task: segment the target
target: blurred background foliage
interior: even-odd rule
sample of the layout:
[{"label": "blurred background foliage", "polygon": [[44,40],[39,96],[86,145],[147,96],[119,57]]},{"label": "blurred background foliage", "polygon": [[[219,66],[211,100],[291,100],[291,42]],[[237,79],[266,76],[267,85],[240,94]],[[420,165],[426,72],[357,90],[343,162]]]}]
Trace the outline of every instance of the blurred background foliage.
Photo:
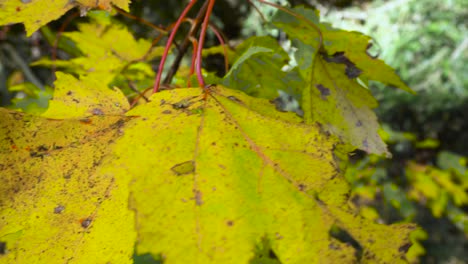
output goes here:
[{"label": "blurred background foliage", "polygon": [[[389,223],[408,221],[417,222],[423,228],[413,236],[415,245],[407,255],[414,263],[468,263],[468,173],[467,167],[468,145],[468,40],[467,28],[468,12],[466,0],[393,0],[389,1],[375,0],[282,0],[277,2],[286,5],[304,5],[320,9],[323,20],[333,23],[334,27],[360,31],[374,38],[374,52],[396,69],[405,82],[419,93],[415,96],[372,82],[370,89],[381,104],[377,110],[382,125],[382,136],[390,147],[393,157],[389,159],[357,152],[350,156],[350,164],[345,175],[353,188],[351,200],[362,215],[378,222]],[[36,113],[44,112],[53,93],[53,75],[50,67],[39,67],[30,65],[40,59],[50,60],[55,42],[62,31],[72,31],[77,29],[77,24],[90,18],[76,16],[76,9],[26,39],[22,25],[0,27],[0,106]],[[272,35],[282,43],[286,51],[290,52],[287,37],[266,23],[254,7],[245,0],[217,1],[212,21],[223,33],[233,48],[249,36]],[[172,24],[185,6],[185,1],[153,1],[133,0],[130,13],[162,27]],[[137,63],[115,78],[111,85],[117,85],[131,98],[135,96],[135,90],[142,91],[151,86],[158,63],[157,57],[150,65]],[[117,20],[129,27],[136,37],[154,39],[160,33],[134,19],[116,13]],[[205,68],[213,79],[225,73],[223,56],[218,52],[206,51]],[[58,42],[57,59],[66,60],[82,55],[73,42],[63,35]],[[180,86],[184,85],[187,68],[182,67],[171,84]],[[266,20],[275,13],[274,8],[256,3]],[[216,38],[212,35],[208,35],[206,47],[218,45]],[[184,26],[178,40],[182,39],[189,26]],[[171,54],[167,66],[175,56]]]}]

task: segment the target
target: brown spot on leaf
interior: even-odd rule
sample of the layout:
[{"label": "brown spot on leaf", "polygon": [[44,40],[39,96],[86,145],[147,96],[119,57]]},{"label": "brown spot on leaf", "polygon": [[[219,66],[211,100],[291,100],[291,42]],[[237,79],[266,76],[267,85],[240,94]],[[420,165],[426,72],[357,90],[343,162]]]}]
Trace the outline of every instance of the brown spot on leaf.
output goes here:
[{"label": "brown spot on leaf", "polygon": [[92,122],[92,120],[88,118],[86,118],[78,120],[81,122],[79,123],[86,124],[91,124]]},{"label": "brown spot on leaf", "polygon": [[305,191],[307,187],[307,186],[301,183],[301,184],[298,185],[299,192],[300,191]]},{"label": "brown spot on leaf", "polygon": [[333,250],[337,250],[340,249],[339,245],[334,243],[330,243],[329,245],[329,249]]},{"label": "brown spot on leaf", "polygon": [[161,113],[164,114],[170,114],[173,113],[169,110],[165,110]]},{"label": "brown spot on leaf", "polygon": [[363,71],[358,68],[357,68],[355,64],[346,57],[344,52],[337,52],[330,56],[325,53],[321,53],[321,54],[325,61],[339,64],[343,64],[346,66],[345,73],[348,78],[351,79],[357,78],[362,72]]},{"label": "brown spot on leaf", "polygon": [[191,160],[189,161],[184,162],[174,165],[171,169],[177,176],[189,174],[195,172],[195,162]]},{"label": "brown spot on leaf", "polygon": [[225,223],[229,226],[233,226],[234,225],[234,221],[230,220]]},{"label": "brown spot on leaf", "polygon": [[284,237],[278,233],[275,233],[275,238],[278,240],[280,240]]},{"label": "brown spot on leaf", "polygon": [[346,76],[350,79],[353,79],[359,77],[359,75],[363,72],[353,64],[353,65],[347,66],[345,70],[345,72]]},{"label": "brown spot on leaf", "polygon": [[43,151],[48,151],[48,150],[47,146],[44,145],[40,145],[37,149],[37,151],[40,151],[38,152]]},{"label": "brown spot on leaf", "polygon": [[97,108],[93,108],[95,109],[91,109],[93,110],[91,111],[93,115],[97,115],[101,116],[105,114],[104,113],[101,109]]},{"label": "brown spot on leaf", "polygon": [[406,253],[408,251],[412,244],[411,243],[407,243],[405,244],[400,247],[399,247],[398,251],[401,253]]},{"label": "brown spot on leaf", "polygon": [[193,190],[194,194],[194,198],[196,203],[196,205],[201,206],[203,204],[202,195],[201,191],[195,189]]},{"label": "brown spot on leaf", "polygon": [[188,108],[191,104],[191,103],[188,99],[184,99],[176,103],[172,104],[173,108],[177,110],[182,109]]},{"label": "brown spot on leaf", "polygon": [[356,123],[357,128],[358,127],[360,127],[364,124],[360,121],[362,120],[358,120]]},{"label": "brown spot on leaf", "polygon": [[42,158],[44,157],[44,153],[34,152],[36,151],[32,151],[29,153],[31,158]]},{"label": "brown spot on leaf", "polygon": [[242,101],[236,97],[234,96],[228,96],[227,98],[232,101],[240,103],[242,103]]},{"label": "brown spot on leaf", "polygon": [[321,84],[317,84],[319,85],[316,85],[316,87],[319,91],[321,95],[321,99],[323,100],[327,100],[327,96],[331,95],[330,94],[330,90],[331,89],[327,88]]},{"label": "brown spot on leaf", "polygon": [[54,212],[55,214],[59,214],[63,212],[65,209],[66,208],[62,205],[58,205],[58,206],[54,208]]},{"label": "brown spot on leaf", "polygon": [[7,253],[6,244],[6,242],[0,241],[0,255],[3,255]]},{"label": "brown spot on leaf", "polygon": [[368,149],[369,147],[367,139],[364,139],[362,143],[365,149]]},{"label": "brown spot on leaf", "polygon": [[82,219],[80,221],[81,225],[83,228],[87,228],[91,225],[92,221],[92,220],[89,216],[88,218]]}]

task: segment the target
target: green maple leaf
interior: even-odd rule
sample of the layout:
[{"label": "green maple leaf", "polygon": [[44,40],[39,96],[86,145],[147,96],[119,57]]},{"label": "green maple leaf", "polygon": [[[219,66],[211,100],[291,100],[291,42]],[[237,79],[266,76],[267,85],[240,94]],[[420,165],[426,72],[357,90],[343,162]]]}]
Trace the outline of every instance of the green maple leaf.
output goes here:
[{"label": "green maple leaf", "polygon": [[[59,84],[74,83],[74,93],[69,94],[60,88],[44,117],[37,117],[0,109],[0,178],[4,181],[0,188],[0,219],[7,219],[0,224],[0,242],[6,247],[5,254],[0,255],[0,263],[47,263],[56,262],[85,263],[91,259],[96,262],[129,263],[135,243],[137,254],[161,255],[167,263],[243,263],[261,259],[261,255],[268,247],[283,263],[316,263],[324,261],[353,263],[357,261],[355,248],[331,236],[331,229],[338,227],[354,238],[362,249],[361,261],[374,263],[401,262],[409,242],[409,234],[415,227],[411,225],[379,225],[358,216],[348,204],[349,187],[339,170],[332,151],[340,141],[322,131],[317,125],[303,124],[295,114],[278,112],[268,100],[250,97],[241,92],[220,87],[213,88],[207,98],[200,88],[169,90],[154,95],[149,103],[122,114],[123,107],[115,109],[115,101],[126,99],[103,84],[95,88],[99,91],[100,111],[92,111],[97,105],[87,87],[100,84],[91,78],[79,80],[59,74]],[[60,117],[68,107],[75,109],[62,119],[51,119]]]},{"label": "green maple leaf", "polygon": [[234,63],[229,71],[223,79],[222,84],[230,88],[240,90],[252,96],[269,99],[273,99],[278,97],[278,90],[284,91],[300,99],[303,81],[294,71],[290,72],[286,72],[282,70],[283,66],[288,62],[289,56],[277,42],[276,40],[270,37],[252,37],[245,41],[236,48],[237,57],[235,57]]},{"label": "green maple leaf", "polygon": [[371,56],[367,51],[369,47],[371,38],[360,33],[334,29],[328,24],[319,23],[318,12],[300,7],[293,9],[302,19],[280,11],[272,23],[286,32],[298,49],[295,56],[300,74],[307,83],[302,95],[302,106],[305,113],[304,117],[307,123],[316,121],[322,124],[325,129],[340,137],[343,141],[370,153],[391,155],[377,132],[379,125],[372,109],[377,107],[377,103],[368,90],[362,83],[368,80],[375,80],[411,92],[413,91],[404,84],[396,74],[393,69],[380,60]]}]

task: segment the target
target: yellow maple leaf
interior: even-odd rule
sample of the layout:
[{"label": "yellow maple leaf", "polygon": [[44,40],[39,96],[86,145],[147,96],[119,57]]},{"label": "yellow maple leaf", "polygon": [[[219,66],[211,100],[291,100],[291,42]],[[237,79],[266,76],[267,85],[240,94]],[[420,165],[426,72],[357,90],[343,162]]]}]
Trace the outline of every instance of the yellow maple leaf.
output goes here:
[{"label": "yellow maple leaf", "polygon": [[47,0],[24,0],[20,1],[12,0],[2,0],[0,3],[0,25],[5,25],[19,23],[24,23],[28,37],[39,28],[53,20],[57,19],[69,10],[75,7],[79,7],[83,16],[89,9],[99,9],[110,10],[112,5],[114,5],[126,11],[129,11],[129,0],[70,0],[57,0],[53,1]]}]

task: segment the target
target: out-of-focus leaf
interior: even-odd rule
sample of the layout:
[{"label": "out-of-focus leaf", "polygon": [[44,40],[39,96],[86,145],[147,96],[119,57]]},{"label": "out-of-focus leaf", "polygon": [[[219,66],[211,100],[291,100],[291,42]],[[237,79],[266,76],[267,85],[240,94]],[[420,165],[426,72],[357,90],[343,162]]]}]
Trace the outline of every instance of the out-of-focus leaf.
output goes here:
[{"label": "out-of-focus leaf", "polygon": [[277,16],[273,19],[273,23],[288,34],[297,48],[296,57],[298,68],[302,76],[308,83],[304,90],[302,98],[302,105],[306,122],[320,122],[326,129],[352,145],[370,153],[390,155],[377,132],[379,128],[376,116],[371,109],[377,107],[377,102],[366,88],[361,85],[357,79],[362,76],[365,80],[376,80],[411,92],[411,89],[404,84],[391,68],[382,61],[372,57],[367,52],[370,38],[360,33],[334,29],[329,24],[319,24],[318,13],[299,7],[292,11],[300,15],[295,17],[284,12],[278,12]]},{"label": "out-of-focus leaf", "polygon": [[75,7],[79,7],[82,15],[86,15],[87,11],[94,8],[107,10],[111,10],[113,5],[114,5],[129,12],[129,0],[102,0],[98,1],[92,0],[75,0],[77,1],[61,0],[52,1],[46,0],[26,0],[22,1],[12,0],[5,0],[0,3],[0,26],[3,25],[18,23],[24,23],[28,36],[44,25],[53,20],[57,19],[69,10]]},{"label": "out-of-focus leaf", "polygon": [[409,263],[420,263],[419,258],[419,257],[423,256],[426,252],[425,248],[423,246],[420,241],[424,241],[428,238],[428,234],[422,229],[418,229],[413,232],[412,232],[410,236],[412,244],[412,245],[409,249],[406,255],[406,257]]},{"label": "out-of-focus leaf", "polygon": [[415,147],[418,148],[432,149],[437,148],[440,144],[440,142],[438,140],[434,139],[426,139],[422,141],[420,141],[415,143]]},{"label": "out-of-focus leaf", "polygon": [[120,90],[116,89],[109,89],[106,84],[101,82],[95,75],[91,75],[84,77],[79,80],[70,75],[59,72],[56,72],[57,79],[55,83],[55,90],[54,97],[50,102],[50,108],[42,115],[49,118],[56,118],[85,117],[93,115],[121,115],[130,108],[127,100]]},{"label": "out-of-focus leaf", "polygon": [[226,55],[225,52],[226,50],[227,54],[228,60],[230,63],[234,61],[236,56],[236,52],[234,51],[229,47],[224,47],[221,45],[217,45],[219,46],[215,46],[203,49],[202,54],[203,58],[204,57],[211,55],[220,55],[224,56]]},{"label": "out-of-focus leaf", "polygon": [[449,171],[443,171],[434,167],[421,165],[411,162],[408,166],[406,172],[413,188],[410,194],[411,198],[418,200],[422,199],[427,200],[433,208],[432,209],[434,213],[440,216],[442,211],[445,211],[447,204],[448,196],[455,205],[459,206],[468,204],[468,193],[467,195],[468,185],[455,181]]},{"label": "out-of-focus leaf", "polygon": [[28,82],[24,82],[13,86],[8,87],[10,92],[19,92],[23,94],[19,98],[18,95],[12,99],[12,105],[8,107],[11,109],[20,110],[27,113],[34,114],[41,114],[47,109],[49,101],[52,97],[53,89],[50,87],[46,86],[44,90],[37,87],[33,84]]},{"label": "out-of-focus leaf", "polygon": [[[87,56],[82,56],[65,61],[58,60],[54,61],[44,58],[32,64],[35,66],[53,66],[61,68],[67,71],[81,76],[91,74],[98,74],[101,82],[108,85],[113,79],[125,69],[131,68],[131,63],[143,59],[151,47],[151,42],[143,39],[135,40],[133,36],[127,28],[117,23],[111,23],[104,19],[96,19],[94,15],[91,23],[87,23],[79,24],[79,31],[69,32],[62,34],[66,37],[76,43],[78,49]],[[152,49],[145,59],[149,60],[161,55],[163,51],[163,47],[157,47]],[[149,64],[145,62],[138,62],[141,64]]]},{"label": "out-of-focus leaf", "polygon": [[277,41],[270,37],[253,37],[248,39],[238,46],[236,50],[237,57],[230,70],[224,78],[222,84],[230,88],[241,90],[252,96],[269,99],[273,99],[278,97],[278,90],[284,91],[298,99],[300,98],[303,83],[301,77],[298,75],[291,74],[282,70],[282,67],[289,61],[289,57],[282,47],[278,45]]},{"label": "out-of-focus leaf", "polygon": [[[459,175],[465,175],[466,173],[467,158],[457,154],[450,152],[446,151],[442,151],[438,153],[437,158],[437,166],[444,170],[454,169]],[[461,176],[467,179],[463,181],[468,183],[468,176]]]}]

